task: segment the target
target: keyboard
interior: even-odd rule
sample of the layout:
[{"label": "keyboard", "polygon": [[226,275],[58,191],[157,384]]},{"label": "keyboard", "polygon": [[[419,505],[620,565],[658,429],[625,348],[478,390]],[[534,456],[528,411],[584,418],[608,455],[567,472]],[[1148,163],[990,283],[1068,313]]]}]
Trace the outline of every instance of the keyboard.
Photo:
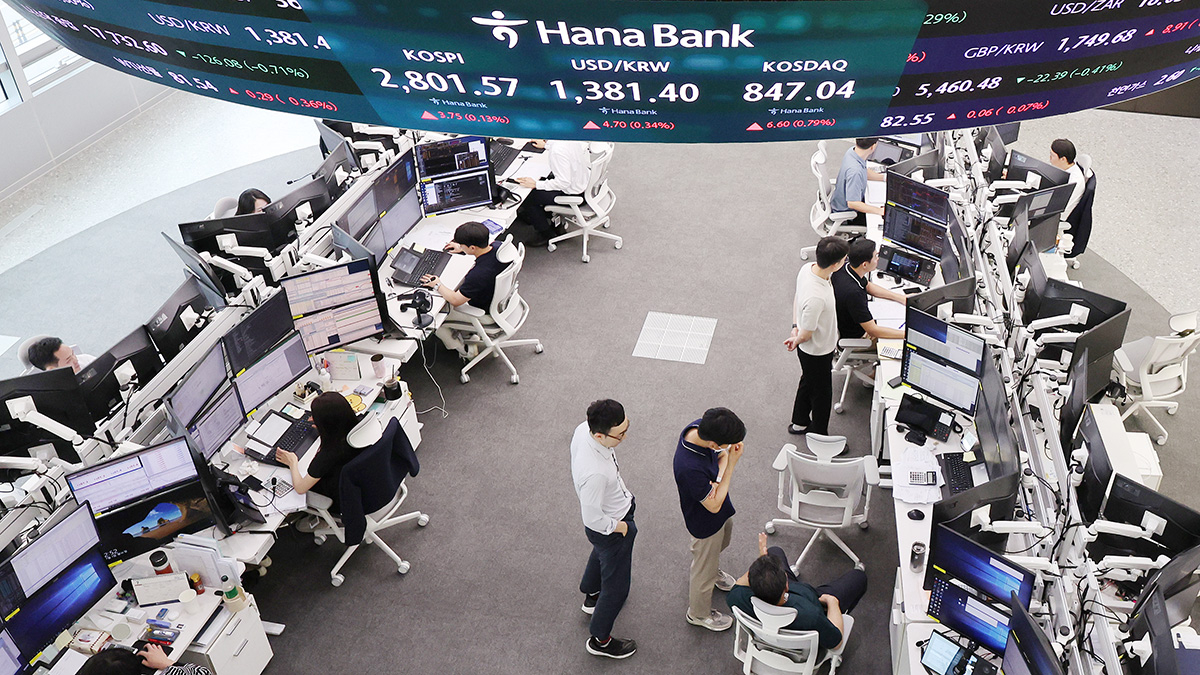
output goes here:
[{"label": "keyboard", "polygon": [[261,454],[252,452],[248,447],[246,452],[260,461],[282,467],[287,466],[277,459],[277,450],[283,450],[295,454],[298,459],[302,458],[318,437],[318,432],[312,422],[311,414],[306,414],[304,419],[294,421],[292,425],[276,442],[269,452]]},{"label": "keyboard", "polygon": [[410,248],[399,250],[392,263],[394,270],[392,278],[395,282],[409,286],[420,286],[422,277],[426,275],[440,275],[445,269],[450,259],[450,253],[429,249],[420,255]]},{"label": "keyboard", "polygon": [[499,176],[505,173],[506,171],[517,158],[520,154],[520,150],[494,140],[489,143],[489,159],[492,165],[495,175]]},{"label": "keyboard", "polygon": [[975,487],[970,466],[963,461],[963,453],[948,453],[941,455],[943,472],[947,487],[951,494],[957,494]]}]

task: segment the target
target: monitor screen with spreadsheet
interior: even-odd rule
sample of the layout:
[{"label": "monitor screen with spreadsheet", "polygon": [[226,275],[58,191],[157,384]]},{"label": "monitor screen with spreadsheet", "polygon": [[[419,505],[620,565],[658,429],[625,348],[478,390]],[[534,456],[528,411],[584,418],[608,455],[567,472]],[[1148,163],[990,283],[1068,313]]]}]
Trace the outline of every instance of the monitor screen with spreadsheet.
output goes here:
[{"label": "monitor screen with spreadsheet", "polygon": [[165,443],[105,461],[67,476],[67,482],[77,502],[89,502],[94,513],[99,517],[126,504],[137,501],[149,494],[198,478],[198,471],[185,439],[177,438]]},{"label": "monitor screen with spreadsheet", "polygon": [[906,341],[914,346],[966,371],[973,374],[978,378],[982,376],[982,370],[985,342],[983,338],[938,319],[913,307],[908,307],[906,314]]},{"label": "monitor screen with spreadsheet", "polygon": [[93,517],[88,508],[78,507],[72,503],[63,507],[51,517],[58,520],[50,527],[42,526],[42,535],[21,548],[6,562],[0,567],[0,613],[8,617],[28,599],[100,541]]},{"label": "monitor screen with spreadsheet", "polygon": [[190,372],[183,378],[168,398],[168,402],[177,420],[183,425],[189,425],[222,385],[229,379],[222,342],[218,341]]},{"label": "monitor screen with spreadsheet", "polygon": [[300,334],[294,334],[249,368],[235,377],[234,385],[242,407],[246,414],[250,414],[277,392],[292,383],[312,367]]},{"label": "monitor screen with spreadsheet", "polygon": [[381,334],[387,314],[372,261],[363,258],[301,275],[286,278],[281,282],[295,325],[303,340],[306,351],[311,354],[330,350],[355,341]]},{"label": "monitor screen with spreadsheet", "polygon": [[6,629],[0,632],[0,675],[17,675],[23,668],[24,664],[21,658],[20,651]]},{"label": "monitor screen with spreadsheet", "polygon": [[233,387],[228,387],[218,395],[210,407],[199,415],[186,429],[196,448],[207,460],[211,459],[245,421],[245,416]]}]

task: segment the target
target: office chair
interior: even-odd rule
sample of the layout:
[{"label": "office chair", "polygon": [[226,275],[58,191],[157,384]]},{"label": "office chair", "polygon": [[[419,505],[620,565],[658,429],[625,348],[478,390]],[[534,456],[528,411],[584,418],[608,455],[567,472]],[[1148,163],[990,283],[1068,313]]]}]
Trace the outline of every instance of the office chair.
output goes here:
[{"label": "office chair", "polygon": [[819,648],[819,632],[789,630],[784,628],[795,620],[797,611],[793,608],[772,605],[754,596],[751,600],[756,616],[750,616],[737,607],[732,608],[736,626],[735,631],[734,656],[743,663],[742,671],[745,675],[758,674],[788,674],[811,675],[826,663],[830,664],[829,675],[834,675],[840,663],[854,624],[853,616],[843,614],[843,641],[836,649],[826,650]]},{"label": "office chair", "polygon": [[[569,226],[573,224],[580,229],[550,239],[547,246],[548,251],[555,251],[558,242],[577,237],[583,237],[582,261],[586,263],[590,260],[587,249],[590,236],[613,240],[615,249],[620,249],[623,244],[622,237],[597,230],[598,227],[608,228],[610,224],[610,215],[615,203],[615,195],[609,187],[607,181],[607,169],[616,144],[606,142],[591,159],[589,183],[583,195],[557,197],[554,202],[562,206],[548,206],[544,209],[555,220]],[[593,149],[598,144],[592,143]]]},{"label": "office chair", "polygon": [[1169,416],[1178,412],[1179,402],[1175,400],[1186,391],[1188,372],[1188,360],[1200,341],[1200,333],[1196,332],[1200,311],[1171,316],[1170,327],[1177,333],[1167,336],[1149,336],[1124,345],[1114,353],[1114,372],[1132,403],[1122,414],[1123,420],[1139,412],[1146,412],[1145,419],[1157,433],[1156,441],[1160,446],[1165,444],[1169,434],[1152,413],[1152,408],[1164,408]]},{"label": "office chair", "polygon": [[833,406],[834,413],[840,414],[844,413],[844,403],[850,383],[855,377],[868,386],[874,386],[873,371],[878,362],[878,354],[874,341],[865,338],[853,339],[846,338],[838,341],[838,354],[832,370],[844,374],[845,378],[839,399]]},{"label": "office chair", "polygon": [[405,478],[419,473],[419,464],[414,450],[398,419],[390,418],[378,441],[364,450],[342,468],[339,490],[342,512],[339,517],[331,512],[332,501],[326,497],[311,491],[306,494],[309,513],[317,516],[321,524],[313,533],[316,544],[322,545],[331,534],[349,547],[330,572],[332,586],[339,587],[344,581],[341,569],[362,543],[374,544],[396,563],[399,574],[405,574],[410,568],[410,563],[404,560],[377,535],[380,531],[414,519],[421,528],[429,523],[429,515],[417,511],[395,516],[408,494]]},{"label": "office chair", "polygon": [[238,205],[238,200],[234,197],[221,197],[216,203],[212,211],[206,219],[207,220],[217,219],[229,217],[235,215]]},{"label": "office chair", "polygon": [[817,180],[817,200],[810,211],[810,222],[818,237],[838,235],[865,234],[866,227],[849,225],[848,222],[857,217],[858,213],[854,211],[833,212],[831,201],[836,179],[829,176],[826,165],[828,155],[826,141],[818,141],[818,148],[810,160],[810,167]]},{"label": "office chair", "polygon": [[469,371],[489,356],[502,359],[511,372],[511,384],[519,384],[519,374],[502,348],[509,347],[533,345],[535,353],[543,353],[543,347],[538,339],[512,339],[524,323],[529,313],[529,305],[519,294],[517,276],[523,265],[525,249],[523,244],[512,245],[511,236],[499,246],[497,259],[510,265],[496,277],[494,296],[488,312],[466,304],[452,309],[443,326],[466,333],[462,338],[465,345],[478,347],[478,354],[461,369],[460,381],[465,384],[470,381]]},{"label": "office chair", "polygon": [[[868,529],[870,487],[879,483],[878,467],[874,455],[850,458],[835,458],[846,449],[846,438],[842,436],[826,436],[809,433],[805,438],[810,454],[801,454],[793,444],[783,445],[771,468],[779,472],[778,509],[789,517],[769,521],[764,527],[768,534],[774,534],[776,526],[812,527],[816,530],[791,568],[797,575],[802,562],[819,538],[825,536],[836,545],[861,569],[863,562],[833,530],[857,523],[861,529]],[[855,513],[861,505],[864,509],[861,515]]]},{"label": "office chair", "polygon": [[1066,259],[1072,269],[1078,269],[1080,265],[1078,256],[1085,251],[1089,242],[1093,224],[1093,210],[1097,180],[1095,174],[1091,169],[1091,157],[1086,155],[1080,155],[1077,159],[1077,164],[1081,169],[1085,177],[1085,188],[1080,200],[1076,207],[1066,219],[1070,226],[1070,233],[1060,236],[1060,241],[1065,239],[1069,242],[1064,253]]}]

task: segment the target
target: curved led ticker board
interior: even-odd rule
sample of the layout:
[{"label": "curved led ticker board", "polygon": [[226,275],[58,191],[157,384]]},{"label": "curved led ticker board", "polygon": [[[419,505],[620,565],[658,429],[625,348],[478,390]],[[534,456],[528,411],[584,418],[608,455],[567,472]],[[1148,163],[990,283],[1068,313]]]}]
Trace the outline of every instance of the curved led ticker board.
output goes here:
[{"label": "curved led ticker board", "polygon": [[92,61],[183,90],[263,108],[366,123],[486,135],[667,142],[732,142],[788,140],[921,132],[1022,120],[1096,107],[1151,93],[1200,75],[1200,0],[822,0],[783,2],[726,2],[689,0],[157,0],[9,0],[14,7],[59,42]]}]

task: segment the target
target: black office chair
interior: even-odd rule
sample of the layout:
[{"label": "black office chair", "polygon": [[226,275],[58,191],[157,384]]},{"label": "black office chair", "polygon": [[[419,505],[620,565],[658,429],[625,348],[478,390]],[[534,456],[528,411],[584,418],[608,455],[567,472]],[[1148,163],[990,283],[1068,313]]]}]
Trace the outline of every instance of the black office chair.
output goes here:
[{"label": "black office chair", "polygon": [[416,511],[401,515],[394,515],[406,499],[408,492],[405,477],[419,473],[419,463],[412,445],[396,418],[391,418],[377,443],[365,449],[342,469],[339,490],[342,514],[335,516],[330,510],[332,503],[328,498],[313,492],[308,493],[309,510],[322,520],[322,526],[313,532],[315,541],[320,546],[330,534],[349,547],[331,570],[331,583],[336,587],[344,582],[340,570],[362,543],[374,544],[395,562],[401,575],[410,570],[410,563],[399,556],[376,534],[381,530],[415,519],[420,527],[428,524],[429,515]]},{"label": "black office chair", "polygon": [[1093,170],[1086,180],[1083,194],[1077,206],[1067,217],[1070,228],[1066,233],[1071,235],[1072,241],[1071,250],[1065,257],[1072,267],[1077,269],[1079,265],[1078,256],[1086,250],[1090,237],[1093,221],[1093,208],[1096,185],[1096,176]]}]

